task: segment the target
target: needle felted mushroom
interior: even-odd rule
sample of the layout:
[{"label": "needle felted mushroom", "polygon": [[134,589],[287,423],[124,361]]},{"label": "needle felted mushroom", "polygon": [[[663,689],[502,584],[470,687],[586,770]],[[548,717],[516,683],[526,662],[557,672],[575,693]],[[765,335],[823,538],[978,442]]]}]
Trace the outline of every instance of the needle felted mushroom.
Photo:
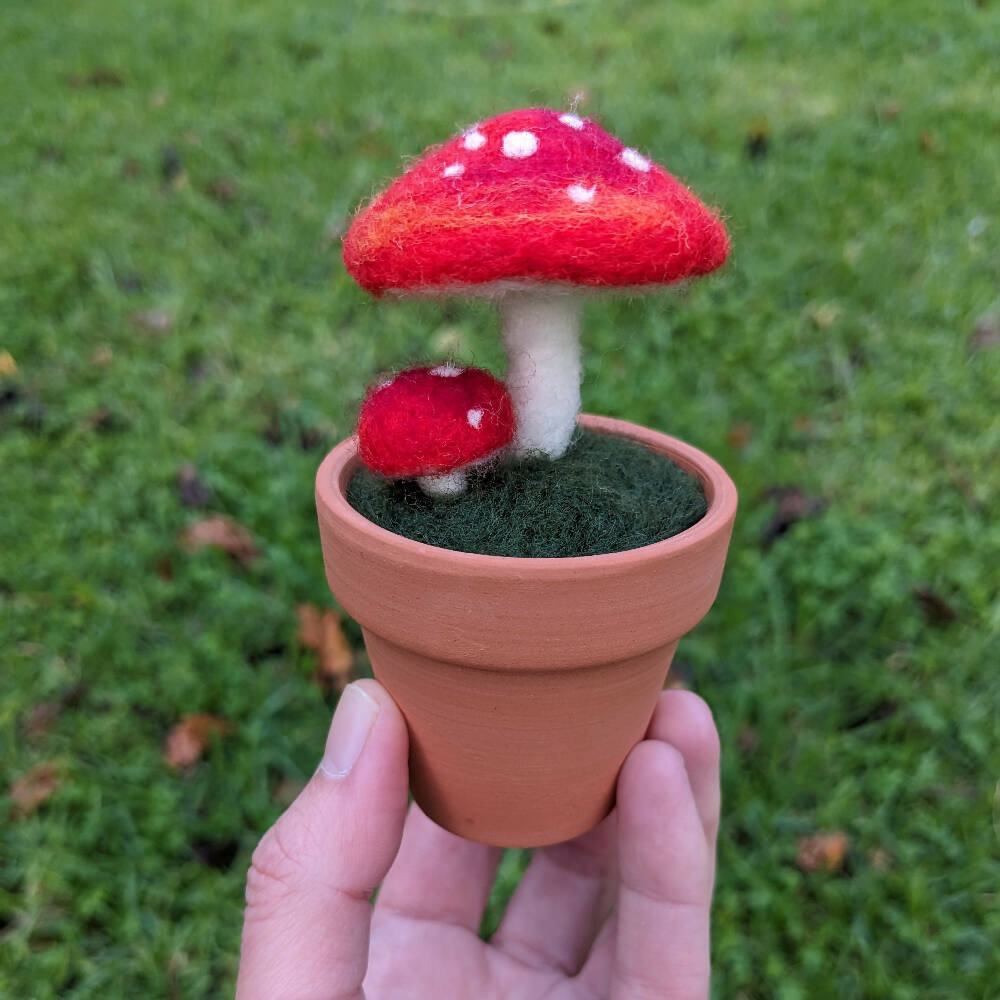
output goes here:
[{"label": "needle felted mushroom", "polygon": [[357,429],[360,455],[367,468],[387,478],[414,478],[428,496],[455,496],[465,491],[468,469],[488,461],[511,443],[516,425],[511,400],[502,382],[483,369],[441,365],[407,370],[371,389],[361,407]]},{"label": "needle felted mushroom", "polygon": [[730,245],[723,223],[690,190],[640,152],[621,143],[589,119],[543,108],[508,112],[470,128],[442,146],[430,149],[416,164],[358,214],[344,240],[344,264],[355,279],[372,294],[464,294],[491,298],[497,302],[508,360],[507,381],[517,419],[516,452],[560,457],[569,445],[580,406],[580,360],[579,331],[583,289],[636,288],[668,284],[714,270],[725,261]]}]

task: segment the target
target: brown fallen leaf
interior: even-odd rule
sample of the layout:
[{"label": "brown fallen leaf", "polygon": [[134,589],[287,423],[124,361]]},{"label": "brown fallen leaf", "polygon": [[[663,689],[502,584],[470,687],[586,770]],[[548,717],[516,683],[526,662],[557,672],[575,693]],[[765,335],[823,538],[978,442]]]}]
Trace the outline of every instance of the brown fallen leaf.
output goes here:
[{"label": "brown fallen leaf", "polygon": [[3,349],[0,353],[0,376],[12,376],[18,373],[18,366],[14,358],[9,351]]},{"label": "brown fallen leaf", "polygon": [[975,325],[967,341],[967,346],[970,351],[976,351],[1000,346],[1000,320],[994,317],[987,316],[980,319]]},{"label": "brown fallen leaf", "polygon": [[77,73],[67,76],[67,83],[73,88],[92,87],[98,88],[105,87],[111,87],[115,88],[123,86],[125,82],[125,77],[119,70],[104,66],[97,66],[88,73],[84,74]]},{"label": "brown fallen leaf", "polygon": [[164,333],[171,329],[174,321],[171,313],[163,309],[149,309],[132,313],[129,318],[131,323],[137,328],[157,333]]},{"label": "brown fallen leaf", "polygon": [[849,839],[843,831],[832,831],[819,833],[801,838],[799,842],[796,863],[801,870],[807,872],[823,871],[834,872],[839,871],[843,868],[849,845]]},{"label": "brown fallen leaf", "polygon": [[25,715],[23,723],[25,735],[29,743],[35,743],[47,734],[65,709],[79,704],[87,692],[88,686],[82,681],[68,688],[55,698],[38,703]]},{"label": "brown fallen leaf", "polygon": [[727,437],[730,444],[735,448],[741,450],[747,446],[752,438],[753,434],[753,430],[752,425],[748,422],[744,421],[733,425],[728,432]]},{"label": "brown fallen leaf", "polygon": [[947,625],[955,621],[957,617],[957,613],[954,607],[943,597],[929,586],[922,586],[914,589],[913,594],[921,607],[925,618],[929,624],[939,626]]},{"label": "brown fallen leaf", "polygon": [[63,710],[63,705],[60,699],[53,699],[36,704],[26,716],[24,722],[25,735],[29,743],[35,743],[43,736],[48,733]]},{"label": "brown fallen leaf", "polygon": [[177,480],[177,490],[180,501],[185,507],[194,508],[204,507],[213,497],[213,490],[200,477],[197,469],[192,463],[188,463],[179,468]]},{"label": "brown fallen leaf", "polygon": [[880,847],[874,849],[869,852],[868,857],[869,862],[872,868],[881,871],[886,871],[892,868],[892,857],[885,848]]},{"label": "brown fallen leaf", "polygon": [[220,548],[242,565],[248,565],[259,555],[251,534],[234,519],[225,515],[211,515],[201,520],[196,521],[181,533],[180,544],[192,552],[207,548]]},{"label": "brown fallen leaf", "polygon": [[305,648],[313,650],[318,648],[320,641],[321,633],[322,611],[314,604],[304,603],[297,608],[297,615],[299,622],[298,642]]},{"label": "brown fallen leaf", "polygon": [[109,432],[120,429],[122,422],[119,416],[107,406],[99,405],[87,415],[84,421],[84,427],[88,430],[92,430],[100,432]]},{"label": "brown fallen leaf", "polygon": [[113,361],[113,350],[111,346],[107,344],[102,344],[95,348],[90,357],[90,363],[96,367],[106,367]]},{"label": "brown fallen leaf", "polygon": [[351,680],[354,666],[353,652],[344,634],[338,613],[332,608],[322,609],[310,604],[302,604],[297,610],[299,621],[299,642],[305,648],[315,651],[317,655],[316,679],[324,689],[341,692]]},{"label": "brown fallen leaf", "polygon": [[793,525],[802,519],[816,515],[824,509],[824,503],[820,498],[809,496],[800,487],[772,487],[765,491],[764,498],[778,501],[778,509],[765,528],[762,537],[763,548],[768,548]]},{"label": "brown fallen leaf", "polygon": [[58,762],[52,761],[44,761],[30,768],[12,782],[8,793],[15,806],[15,811],[18,816],[26,816],[35,812],[61,785]]},{"label": "brown fallen leaf", "polygon": [[831,328],[836,322],[840,314],[840,307],[833,303],[823,303],[810,306],[808,313],[810,319],[817,329],[825,330]]},{"label": "brown fallen leaf", "polygon": [[206,194],[213,199],[221,203],[231,203],[239,196],[239,190],[237,184],[231,178],[221,177],[209,183],[206,187]]},{"label": "brown fallen leaf", "polygon": [[199,760],[211,739],[232,731],[233,727],[228,721],[206,713],[194,713],[186,716],[171,729],[167,736],[164,747],[164,760],[169,766],[180,769],[191,766]]},{"label": "brown fallen leaf", "polygon": [[741,753],[747,756],[752,755],[757,749],[759,742],[758,730],[748,727],[741,730],[737,737],[737,744]]}]

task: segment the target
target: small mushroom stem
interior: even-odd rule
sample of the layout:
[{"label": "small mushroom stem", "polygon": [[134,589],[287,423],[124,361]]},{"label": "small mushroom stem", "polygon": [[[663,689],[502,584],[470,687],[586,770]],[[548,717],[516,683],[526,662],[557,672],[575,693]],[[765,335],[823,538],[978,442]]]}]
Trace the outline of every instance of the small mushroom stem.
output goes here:
[{"label": "small mushroom stem", "polygon": [[506,381],[516,415],[517,425],[514,454],[522,456],[538,452],[554,460],[564,454],[572,437],[581,403],[580,387],[581,367],[579,338],[582,296],[572,290],[518,290],[505,293],[499,300],[502,334],[508,358]]},{"label": "small mushroom stem", "polygon": [[465,491],[467,483],[467,468],[460,468],[450,472],[437,475],[423,476],[417,478],[417,483],[426,495],[434,497],[450,497],[460,495]]}]

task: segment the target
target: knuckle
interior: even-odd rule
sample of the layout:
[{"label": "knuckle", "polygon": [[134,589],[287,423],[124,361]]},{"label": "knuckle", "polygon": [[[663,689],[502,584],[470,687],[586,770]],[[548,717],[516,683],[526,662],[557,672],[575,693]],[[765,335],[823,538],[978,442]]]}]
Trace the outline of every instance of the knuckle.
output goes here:
[{"label": "knuckle", "polygon": [[286,824],[282,818],[266,833],[254,850],[247,875],[246,902],[249,909],[270,907],[295,892],[302,883],[305,871],[304,861],[306,857],[304,838],[298,827]]}]

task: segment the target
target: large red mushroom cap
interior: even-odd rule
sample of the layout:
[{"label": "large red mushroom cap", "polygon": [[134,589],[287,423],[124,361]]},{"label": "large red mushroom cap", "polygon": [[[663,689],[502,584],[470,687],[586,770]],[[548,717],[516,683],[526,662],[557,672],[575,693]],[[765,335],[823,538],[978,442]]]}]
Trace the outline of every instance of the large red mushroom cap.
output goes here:
[{"label": "large red mushroom cap", "polygon": [[610,135],[590,119],[546,109],[528,109],[506,113],[472,127],[444,145],[433,149],[357,215],[344,241],[344,261],[349,272],[368,292],[429,292],[496,283],[560,283],[599,287],[630,287],[669,283],[714,270],[725,261],[730,245],[723,223],[686,187],[658,165]]},{"label": "large red mushroom cap", "polygon": [[441,365],[409,369],[374,387],[367,396],[360,410],[358,426],[359,451],[363,462],[373,471],[389,478],[425,478],[441,476],[489,457],[508,445],[514,436],[515,420],[510,398],[503,383],[483,369]]}]

